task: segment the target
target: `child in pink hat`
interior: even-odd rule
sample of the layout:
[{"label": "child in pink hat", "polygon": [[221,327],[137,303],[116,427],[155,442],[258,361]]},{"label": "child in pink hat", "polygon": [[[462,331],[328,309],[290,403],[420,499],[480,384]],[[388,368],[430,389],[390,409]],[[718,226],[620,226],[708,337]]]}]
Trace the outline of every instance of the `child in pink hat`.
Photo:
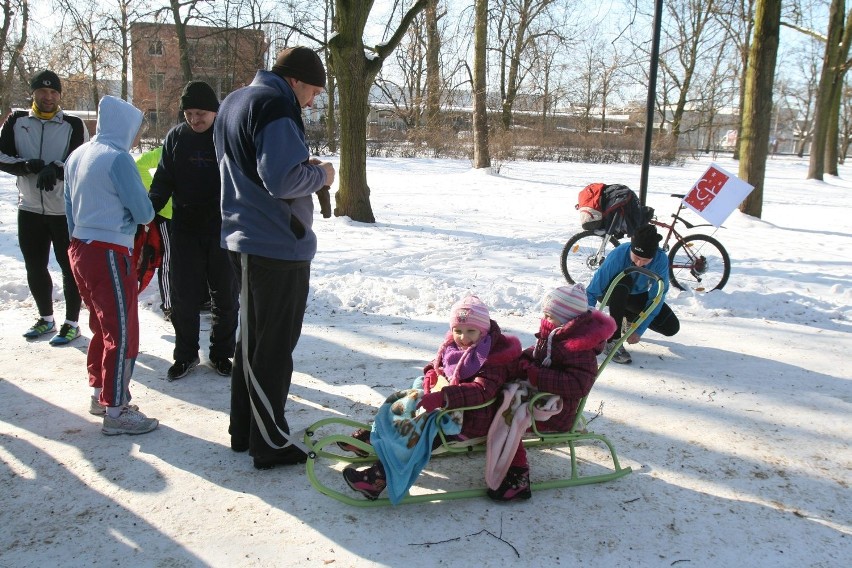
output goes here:
[{"label": "child in pink hat", "polygon": [[[505,382],[516,374],[522,348],[518,338],[502,333],[498,324],[490,318],[489,310],[477,296],[469,295],[452,306],[450,313],[450,327],[434,359],[424,367],[423,394],[417,406],[428,412],[479,405],[495,398]],[[386,482],[385,468],[380,461],[360,471],[351,465],[343,470],[343,476],[351,488],[371,499],[377,499],[384,489]],[[486,435],[493,420],[496,408],[493,404],[483,408],[464,411],[460,437],[472,438]],[[356,431],[352,436],[364,441],[369,441],[370,432]],[[352,451],[358,450],[353,445],[341,444],[342,448]]]}]

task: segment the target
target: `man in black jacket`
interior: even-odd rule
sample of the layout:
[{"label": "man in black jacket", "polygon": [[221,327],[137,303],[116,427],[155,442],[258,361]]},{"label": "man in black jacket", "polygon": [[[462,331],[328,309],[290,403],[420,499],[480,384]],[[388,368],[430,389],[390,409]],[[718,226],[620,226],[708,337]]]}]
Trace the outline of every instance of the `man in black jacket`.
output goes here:
[{"label": "man in black jacket", "polygon": [[173,211],[170,226],[171,248],[170,268],[172,313],[171,318],[175,331],[174,363],[166,374],[169,381],[183,378],[198,364],[200,311],[207,298],[211,299],[212,326],[210,336],[209,363],[221,375],[230,377],[235,346],[238,312],[238,291],[235,271],[227,252],[220,245],[221,220],[220,199],[220,178],[213,140],[213,126],[220,104],[211,86],[202,81],[190,81],[183,91],[180,107],[187,121],[171,129],[165,138],[162,155],[151,184],[149,195],[155,210],[160,211],[171,197],[173,201]]}]

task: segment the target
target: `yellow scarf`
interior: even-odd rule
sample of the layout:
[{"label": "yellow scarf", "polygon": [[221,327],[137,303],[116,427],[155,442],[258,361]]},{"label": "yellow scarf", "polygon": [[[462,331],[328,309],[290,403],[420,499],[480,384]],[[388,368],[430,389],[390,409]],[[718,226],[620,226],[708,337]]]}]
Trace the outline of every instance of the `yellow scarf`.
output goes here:
[{"label": "yellow scarf", "polygon": [[31,107],[33,112],[39,119],[44,120],[49,120],[53,118],[61,109],[58,105],[56,111],[49,113],[45,113],[40,110],[36,104],[34,100]]}]

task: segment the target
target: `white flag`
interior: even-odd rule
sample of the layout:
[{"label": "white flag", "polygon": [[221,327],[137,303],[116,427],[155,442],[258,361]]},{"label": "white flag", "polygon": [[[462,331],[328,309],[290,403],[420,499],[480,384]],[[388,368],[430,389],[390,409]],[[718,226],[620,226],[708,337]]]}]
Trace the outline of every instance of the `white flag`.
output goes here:
[{"label": "white flag", "polygon": [[735,176],[714,163],[707,170],[683,199],[684,204],[714,226],[719,227],[750,193],[754,189],[751,185]]}]

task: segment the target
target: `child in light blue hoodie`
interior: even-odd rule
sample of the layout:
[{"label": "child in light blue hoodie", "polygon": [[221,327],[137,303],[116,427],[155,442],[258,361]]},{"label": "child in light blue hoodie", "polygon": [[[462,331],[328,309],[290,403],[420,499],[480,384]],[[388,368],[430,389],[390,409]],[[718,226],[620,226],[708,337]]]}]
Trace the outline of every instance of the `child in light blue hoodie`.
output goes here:
[{"label": "child in light blue hoodie", "polygon": [[140,413],[136,405],[130,405],[129,384],[139,347],[137,272],[131,253],[137,226],[149,223],[154,217],[154,211],[134,161],[129,152],[142,121],[142,112],[121,99],[106,96],[100,100],[96,135],[72,153],[65,164],[65,203],[71,241],[69,256],[75,280],[90,314],[89,323],[92,334],[87,356],[88,381],[94,390],[90,405],[90,413],[104,416],[102,430],[106,435],[147,433],[156,428],[159,422]]}]

